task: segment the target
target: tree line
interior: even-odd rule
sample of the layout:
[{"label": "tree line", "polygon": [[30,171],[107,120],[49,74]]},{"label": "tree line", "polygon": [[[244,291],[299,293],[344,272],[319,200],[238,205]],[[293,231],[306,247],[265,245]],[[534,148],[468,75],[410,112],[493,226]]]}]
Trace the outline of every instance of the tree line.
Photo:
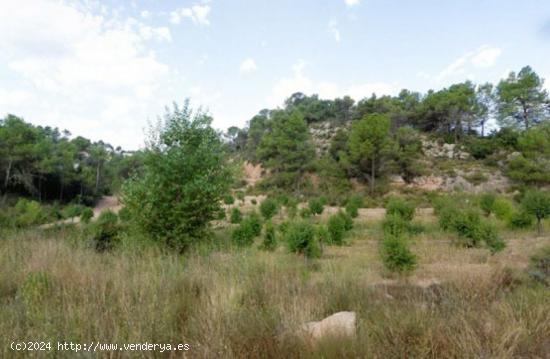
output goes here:
[{"label": "tree line", "polygon": [[39,201],[57,201],[64,202],[75,201],[82,204],[91,204],[99,197],[118,187],[122,179],[127,177],[132,170],[138,166],[140,156],[130,156],[119,147],[115,148],[109,144],[102,141],[95,142],[80,136],[71,139],[68,131],[60,131],[58,128],[35,126],[12,114],[0,120],[0,171],[1,175],[0,191],[4,200],[10,195],[31,197]]},{"label": "tree line", "polygon": [[[375,186],[375,179],[383,172],[392,172],[402,175],[405,181],[409,181],[421,171],[421,164],[418,160],[422,150],[420,133],[433,135],[446,142],[466,145],[478,157],[485,157],[496,151],[499,146],[521,152],[510,169],[510,173],[518,175],[527,168],[538,168],[546,157],[545,146],[540,146],[546,131],[541,125],[550,117],[550,100],[544,86],[544,80],[527,65],[517,73],[512,72],[496,85],[489,83],[477,85],[470,81],[455,84],[437,91],[431,90],[424,94],[404,89],[396,96],[371,96],[356,102],[348,96],[332,100],[296,93],[289,97],[282,108],[261,111],[249,121],[244,128],[230,127],[224,135],[229,148],[236,154],[249,161],[262,163],[271,171],[273,179],[268,183],[283,187],[304,188],[300,186],[304,173],[311,171],[320,172],[324,180],[336,177],[359,178],[369,183],[372,192]],[[332,138],[329,153],[324,156],[316,156],[308,126],[322,121],[340,129]],[[539,178],[544,182],[550,179],[546,164]],[[491,132],[487,131],[488,123],[496,123]],[[334,190],[334,183],[326,185]]]}]

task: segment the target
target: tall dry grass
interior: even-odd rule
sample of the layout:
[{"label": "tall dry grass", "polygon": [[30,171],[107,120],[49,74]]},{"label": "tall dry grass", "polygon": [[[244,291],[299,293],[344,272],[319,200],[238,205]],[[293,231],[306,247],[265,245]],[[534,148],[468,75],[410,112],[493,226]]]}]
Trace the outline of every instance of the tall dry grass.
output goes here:
[{"label": "tall dry grass", "polygon": [[[420,279],[437,278],[443,283],[439,294],[431,300],[404,285],[392,299],[380,293],[372,284],[385,280],[385,273],[378,257],[376,241],[371,236],[377,232],[374,223],[356,225],[352,243],[346,246],[328,248],[322,259],[309,263],[281,249],[272,254],[255,249],[204,251],[183,255],[176,255],[151,246],[135,249],[124,247],[105,253],[98,253],[88,246],[77,230],[43,232],[29,231],[4,235],[0,242],[0,358],[25,357],[30,353],[14,353],[8,348],[12,340],[25,340],[122,343],[189,343],[192,347],[186,355],[193,358],[437,358],[546,358],[550,350],[550,316],[549,289],[530,281],[523,273],[523,263],[536,248],[548,242],[548,238],[528,238],[509,243],[508,250],[491,257],[486,250],[455,248],[437,231],[418,236],[411,247],[420,257],[419,270],[408,280],[411,284]],[[300,323],[320,319],[340,310],[352,310],[358,312],[358,329],[356,337],[345,340],[328,338],[314,345],[295,334]],[[183,355],[152,352],[104,352],[95,354],[101,357],[164,357]],[[75,352],[50,353],[50,357],[75,358]]]}]

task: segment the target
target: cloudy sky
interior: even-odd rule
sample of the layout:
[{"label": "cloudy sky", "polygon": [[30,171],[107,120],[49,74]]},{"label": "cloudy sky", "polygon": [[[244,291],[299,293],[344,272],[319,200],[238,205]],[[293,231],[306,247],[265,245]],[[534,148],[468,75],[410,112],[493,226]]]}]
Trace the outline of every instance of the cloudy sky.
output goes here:
[{"label": "cloudy sky", "polygon": [[496,81],[510,71],[528,64],[550,81],[550,1],[546,0],[321,0],[134,0],[0,0],[0,116],[11,112],[35,124],[58,126],[80,135],[132,149],[142,146],[144,126],[164,112],[164,106],[189,97],[194,105],[208,107],[215,119],[214,126],[223,130],[232,125],[242,126],[262,108],[279,106],[295,90],[330,98],[348,94],[357,99],[372,94],[393,94],[404,88],[425,91],[468,79],[478,82]]}]

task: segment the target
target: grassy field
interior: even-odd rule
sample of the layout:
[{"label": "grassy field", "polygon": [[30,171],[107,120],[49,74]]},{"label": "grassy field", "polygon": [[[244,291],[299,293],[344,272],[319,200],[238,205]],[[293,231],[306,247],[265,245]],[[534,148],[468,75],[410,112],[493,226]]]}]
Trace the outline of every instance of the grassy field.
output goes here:
[{"label": "grassy field", "polygon": [[[534,231],[504,232],[508,248],[493,256],[485,249],[469,249],[452,246],[452,237],[439,231],[429,215],[421,218],[427,230],[413,239],[412,249],[419,259],[418,269],[408,278],[389,278],[380,261],[378,253],[379,221],[365,220],[357,222],[345,246],[326,247],[322,259],[308,261],[287,252],[283,246],[273,253],[254,248],[237,250],[223,245],[217,250],[202,249],[185,255],[176,255],[151,246],[140,248],[123,245],[109,252],[99,253],[88,246],[79,229],[31,230],[4,234],[0,242],[0,357],[25,357],[30,353],[9,350],[11,341],[56,341],[119,343],[189,343],[191,349],[184,355],[191,358],[340,358],[345,357],[360,358],[547,358],[550,351],[550,290],[530,279],[525,271],[530,256],[543,246],[550,244],[550,236],[536,237]],[[295,330],[304,322],[321,319],[343,309],[358,313],[357,333],[354,338],[328,338],[312,344]],[[35,353],[38,357],[180,357],[185,353],[120,352],[83,353],[65,352]],[[439,282],[436,295],[427,296],[417,285],[426,282]],[[230,236],[223,230],[217,233],[220,241]],[[382,283],[399,284],[389,288]]]}]

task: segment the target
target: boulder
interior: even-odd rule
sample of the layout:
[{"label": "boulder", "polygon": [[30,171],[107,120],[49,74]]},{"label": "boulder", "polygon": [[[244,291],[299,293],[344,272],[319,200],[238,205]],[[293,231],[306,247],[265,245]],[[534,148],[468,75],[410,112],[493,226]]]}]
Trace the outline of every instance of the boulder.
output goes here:
[{"label": "boulder", "polygon": [[334,314],[320,321],[314,321],[303,324],[301,330],[309,337],[314,340],[322,338],[326,336],[347,337],[355,336],[356,330],[356,312],[343,311]]}]

